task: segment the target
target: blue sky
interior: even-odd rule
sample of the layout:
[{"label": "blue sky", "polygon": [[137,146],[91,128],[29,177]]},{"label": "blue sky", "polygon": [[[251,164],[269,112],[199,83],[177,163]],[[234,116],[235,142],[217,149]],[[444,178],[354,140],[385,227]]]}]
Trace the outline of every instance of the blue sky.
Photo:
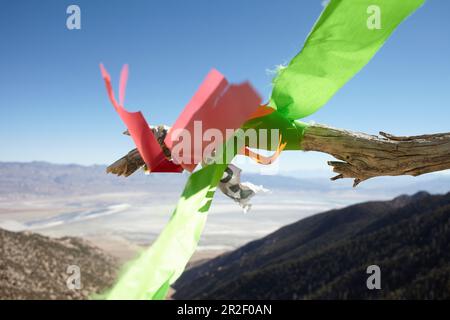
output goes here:
[{"label": "blue sky", "polygon": [[[321,0],[295,1],[238,0],[220,1],[203,0],[181,1],[60,1],[19,1],[2,2],[0,13],[1,56],[0,65],[0,128],[1,146],[0,161],[22,161],[43,160],[59,163],[108,164],[134,147],[128,137],[120,135],[124,127],[108,100],[97,65],[103,61],[116,81],[122,64],[128,63],[130,67],[126,106],[129,110],[142,110],[150,124],[172,123],[210,69],[215,67],[234,82],[250,80],[266,100],[269,95],[272,75],[267,71],[282,63],[287,63],[301,48],[303,42],[322,9]],[[334,126],[371,133],[381,130],[401,135],[449,131],[450,107],[450,2],[446,0],[430,0],[418,11],[403,23],[372,61],[323,108],[308,119]],[[300,168],[324,168],[326,156],[301,153],[286,153],[281,160],[285,171]],[[66,7],[75,3],[81,7],[82,30],[66,29]]]}]

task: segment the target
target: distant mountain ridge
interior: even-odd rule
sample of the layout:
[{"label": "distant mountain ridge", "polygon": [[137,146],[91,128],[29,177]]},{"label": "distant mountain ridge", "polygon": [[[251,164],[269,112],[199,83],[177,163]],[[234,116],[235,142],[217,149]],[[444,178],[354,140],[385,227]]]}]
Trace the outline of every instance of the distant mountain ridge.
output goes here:
[{"label": "distant mountain ridge", "polygon": [[[40,196],[77,195],[99,193],[136,191],[153,192],[180,192],[187,178],[188,174],[166,174],[162,173],[146,175],[142,172],[138,172],[127,178],[106,174],[106,165],[100,165],[85,166],[74,164],[55,164],[37,161],[24,163],[18,162],[0,162],[0,197],[29,195]],[[325,176],[301,178],[279,175],[265,175],[253,173],[248,173],[244,171],[242,179],[257,185],[262,185],[269,189],[278,190],[310,192],[333,192],[351,189],[351,181],[330,182]],[[365,182],[359,186],[357,190],[365,191],[378,194],[382,192],[390,194],[413,193],[424,189],[433,193],[447,192],[450,184],[450,175],[441,175],[439,176],[430,176],[426,180],[408,179],[408,177],[386,178],[379,178]]]},{"label": "distant mountain ridge", "polygon": [[139,172],[127,178],[119,177],[106,173],[106,166],[102,165],[85,166],[73,164],[55,164],[44,162],[30,162],[26,163],[10,162],[0,162],[0,195],[22,195],[26,194],[46,196],[77,194],[86,194],[106,192],[141,191],[146,191],[158,188],[159,192],[171,191],[174,186],[182,185],[186,177],[183,175],[167,174],[153,175],[147,176]]},{"label": "distant mountain ridge", "polygon": [[[435,196],[421,191],[413,196],[401,196],[389,201],[367,202],[315,215],[284,227],[266,237],[249,243],[234,251],[187,270],[175,284],[175,299],[450,299],[450,193]],[[366,286],[366,267],[374,264],[380,266],[382,273],[382,290],[368,290]]]},{"label": "distant mountain ridge", "polygon": [[[140,170],[129,177],[118,177],[112,174],[107,174],[105,165],[84,166],[75,164],[54,164],[46,162],[30,162],[26,163],[14,162],[0,162],[0,195],[37,195],[46,196],[74,194],[85,194],[107,192],[145,191],[150,192],[172,192],[176,190],[180,192],[187,178],[188,174],[161,173],[146,175]],[[301,190],[307,183],[310,189],[319,190],[330,187],[329,181],[325,179],[301,179],[275,175],[271,176],[246,173],[243,179],[248,180],[255,184],[265,185],[277,189]]]}]

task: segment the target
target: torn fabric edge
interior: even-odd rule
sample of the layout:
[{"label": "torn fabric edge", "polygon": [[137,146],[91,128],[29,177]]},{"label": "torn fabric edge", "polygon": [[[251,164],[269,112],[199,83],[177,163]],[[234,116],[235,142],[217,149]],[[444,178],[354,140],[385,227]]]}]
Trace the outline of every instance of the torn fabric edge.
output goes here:
[{"label": "torn fabric edge", "polygon": [[[242,125],[251,115],[255,113],[261,103],[261,99],[255,89],[247,82],[240,84],[229,84],[225,77],[221,73],[213,68],[208,74],[192,98],[179,116],[164,140],[165,145],[172,151],[173,160],[178,163],[185,169],[192,172],[198,164],[202,162],[205,156],[203,153],[207,145],[210,150],[215,149],[225,142],[230,136],[229,131],[239,129]],[[224,140],[220,141],[208,141],[203,138],[203,133],[210,129],[220,133]],[[187,144],[183,135],[186,131],[190,133],[189,149],[183,148],[183,152],[188,154],[179,155],[175,150],[178,144],[182,143]],[[201,131],[202,137],[195,136],[197,131]]]},{"label": "torn fabric edge", "polygon": [[141,112],[128,112],[122,105],[124,101],[126,81],[128,76],[128,67],[125,65],[122,70],[120,82],[120,105],[115,99],[110,77],[103,65],[100,64],[101,73],[102,73],[110,100],[119,116],[125,124],[136,146],[149,169],[153,172],[181,172],[183,168],[169,160],[165,156],[158,142],[153,134]]}]

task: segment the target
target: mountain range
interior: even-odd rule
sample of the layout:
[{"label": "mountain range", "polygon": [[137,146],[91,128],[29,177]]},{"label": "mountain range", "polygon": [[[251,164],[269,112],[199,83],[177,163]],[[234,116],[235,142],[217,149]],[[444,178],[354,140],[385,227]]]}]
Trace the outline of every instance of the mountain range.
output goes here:
[{"label": "mountain range", "polygon": [[[400,196],[390,201],[371,201],[344,207],[345,201],[338,206],[339,200],[347,198],[352,203],[363,201],[357,199],[387,199],[397,194],[426,190],[432,193],[449,192],[450,174],[434,174],[416,178],[409,177],[381,178],[370,180],[352,190],[350,181],[329,182],[325,177],[270,176],[244,172],[243,179],[273,190],[273,197],[259,205],[265,210],[255,211],[256,216],[235,217],[234,212],[210,217],[208,226],[223,236],[213,238],[212,244],[221,244],[232,235],[236,238],[237,231],[249,234],[273,217],[281,222],[284,215],[281,195],[286,194],[285,199],[299,199],[307,204],[293,202],[289,208],[298,217],[279,224],[283,225],[299,219],[309,201],[324,201],[331,199],[328,207],[339,208],[305,218],[216,258],[189,268],[175,284],[175,299],[182,299],[401,299],[406,298],[429,299],[450,299],[450,267],[449,244],[450,194],[432,195],[426,192]],[[186,174],[133,175],[127,179],[106,174],[104,165],[89,166],[54,164],[43,162],[0,162],[0,219],[21,219],[22,223],[80,214],[88,215],[108,205],[128,201],[135,191],[142,191],[145,203],[157,207],[166,198],[175,201],[187,178]],[[88,246],[80,239],[69,237],[57,239],[27,232],[0,231],[0,296],[55,298],[59,297],[84,298],[111,283],[116,264],[96,249]],[[93,284],[85,290],[67,293],[64,280],[65,270],[55,266],[62,261],[62,267],[73,261],[82,264]],[[141,225],[148,214],[140,215],[136,206],[137,213],[124,212],[122,221],[120,215],[105,216],[104,220],[90,219],[91,224],[61,224],[62,233],[75,230],[99,232],[99,226],[105,226],[112,221],[121,227],[133,216]],[[366,268],[371,265],[378,265],[381,270],[382,290],[368,290]],[[131,224],[129,230],[143,232],[147,235],[156,220],[148,220],[152,222],[141,229]],[[111,200],[107,197],[99,198],[102,193],[113,193]],[[236,220],[239,225],[227,222],[229,217]],[[104,232],[117,232],[114,226]],[[203,240],[210,235],[206,229]],[[256,238],[271,231],[267,231],[250,239]]]},{"label": "mountain range", "polygon": [[[106,174],[106,165],[96,165],[86,166],[75,164],[57,164],[35,161],[33,162],[0,162],[0,198],[14,198],[26,196],[43,196],[80,195],[127,191],[164,192],[180,192],[187,178],[188,174],[158,174],[146,175],[138,172],[127,178]],[[450,174],[434,174],[421,177],[383,177],[370,180],[365,182],[356,188],[355,192],[378,194],[382,196],[416,192],[421,190],[425,190],[431,193],[442,193],[447,191],[450,184]],[[316,176],[299,177],[294,175],[290,176],[284,175],[263,175],[255,173],[248,173],[243,171],[242,181],[249,181],[257,185],[262,185],[273,190],[279,190],[326,193],[352,190],[350,181],[339,181],[331,182],[321,173]],[[334,175],[330,172],[329,176]]]},{"label": "mountain range", "polygon": [[[389,201],[372,201],[318,214],[286,226],[263,238],[249,243],[238,249],[187,270],[175,284],[174,299],[450,299],[450,193],[443,195],[430,195],[424,191],[411,196],[401,196]],[[379,266],[381,275],[381,290],[369,290],[365,284],[369,276],[366,272],[369,265]]]}]

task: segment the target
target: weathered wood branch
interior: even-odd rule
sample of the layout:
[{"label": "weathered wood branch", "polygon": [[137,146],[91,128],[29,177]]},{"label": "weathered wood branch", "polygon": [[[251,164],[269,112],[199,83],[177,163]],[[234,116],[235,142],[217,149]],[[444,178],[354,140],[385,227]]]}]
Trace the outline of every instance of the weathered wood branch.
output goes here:
[{"label": "weathered wood branch", "polygon": [[[367,179],[379,176],[390,176],[409,175],[416,176],[427,173],[450,169],[450,133],[430,134],[416,136],[402,137],[380,132],[380,136],[372,135],[334,128],[318,124],[310,124],[306,130],[301,145],[304,151],[315,151],[329,154],[341,161],[329,161],[328,163],[337,174],[332,180],[347,178],[354,178],[354,186]],[[108,167],[106,171],[114,174],[128,176],[145,164],[138,151],[135,149]]]},{"label": "weathered wood branch", "polygon": [[145,165],[145,163],[137,149],[133,149],[126,155],[121,158],[110,165],[106,168],[107,173],[111,173],[115,174],[119,176],[123,175],[123,176],[127,177]]},{"label": "weathered wood branch", "polygon": [[335,180],[343,178],[354,178],[354,187],[361,182],[370,178],[380,176],[392,176],[407,175],[416,176],[427,173],[450,169],[450,133],[430,134],[416,136],[402,137],[380,132],[380,136],[372,135],[334,128],[323,125],[315,124],[307,127],[301,146],[306,151],[317,151],[329,154],[342,161],[329,161],[328,163],[338,175],[330,179]]}]

